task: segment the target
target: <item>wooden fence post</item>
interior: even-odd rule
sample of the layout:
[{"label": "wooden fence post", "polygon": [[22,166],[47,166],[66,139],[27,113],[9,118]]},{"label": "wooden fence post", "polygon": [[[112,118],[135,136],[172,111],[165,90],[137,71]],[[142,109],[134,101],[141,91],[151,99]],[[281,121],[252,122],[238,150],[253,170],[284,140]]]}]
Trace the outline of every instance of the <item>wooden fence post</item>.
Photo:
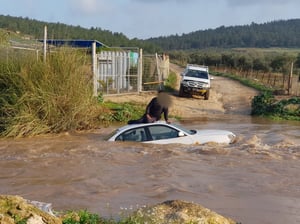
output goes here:
[{"label": "wooden fence post", "polygon": [[291,66],[290,73],[288,81],[288,95],[290,95],[292,91],[291,90],[292,86],[292,82],[293,70],[293,62],[291,62]]},{"label": "wooden fence post", "polygon": [[139,93],[142,91],[142,86],[143,70],[143,51],[141,48],[139,51],[138,69],[138,85],[137,89]]}]

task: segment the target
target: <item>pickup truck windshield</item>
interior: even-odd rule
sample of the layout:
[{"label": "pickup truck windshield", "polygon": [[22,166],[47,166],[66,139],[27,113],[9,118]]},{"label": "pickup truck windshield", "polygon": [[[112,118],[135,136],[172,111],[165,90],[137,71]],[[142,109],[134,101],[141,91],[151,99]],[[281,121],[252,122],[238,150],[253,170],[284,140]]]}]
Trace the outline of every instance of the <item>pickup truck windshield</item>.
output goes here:
[{"label": "pickup truck windshield", "polygon": [[204,71],[196,70],[188,70],[188,73],[187,71],[186,76],[191,77],[206,79],[208,79],[208,73]]}]

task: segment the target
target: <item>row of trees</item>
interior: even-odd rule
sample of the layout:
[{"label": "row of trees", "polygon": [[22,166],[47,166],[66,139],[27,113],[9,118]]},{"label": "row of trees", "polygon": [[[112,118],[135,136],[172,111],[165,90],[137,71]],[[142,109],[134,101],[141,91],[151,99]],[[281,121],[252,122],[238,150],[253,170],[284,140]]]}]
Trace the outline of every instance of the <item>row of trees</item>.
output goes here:
[{"label": "row of trees", "polygon": [[219,67],[234,68],[241,71],[248,71],[271,72],[279,72],[285,74],[289,74],[291,66],[291,63],[293,63],[294,69],[294,73],[300,74],[299,67],[300,69],[300,53],[293,52],[287,51],[267,52],[269,51],[256,50],[226,50],[222,51],[218,50],[194,51],[195,52],[179,51],[174,51],[170,52],[170,59],[177,62],[183,66],[188,63],[203,64],[208,66]]},{"label": "row of trees", "polygon": [[170,58],[174,63],[174,61],[183,66],[185,66],[187,63],[208,65],[215,75],[222,73],[223,75],[240,81],[244,84],[254,87],[262,91],[271,90],[276,94],[286,94],[299,96],[300,92],[299,85],[300,87],[300,53],[280,50],[281,51],[265,52],[260,49],[247,50],[242,51],[227,50],[221,51],[195,51],[191,53],[184,51],[175,51],[170,54]]},{"label": "row of trees", "polygon": [[109,46],[118,47],[139,47],[150,53],[161,52],[166,52],[176,50],[186,50],[212,48],[227,48],[246,47],[267,48],[271,47],[292,48],[300,48],[300,19],[296,19],[276,21],[260,24],[253,23],[249,25],[240,26],[220,27],[215,29],[201,30],[181,35],[174,35],[163,37],[152,38],[145,40],[140,40],[136,38],[130,39],[121,33],[104,30],[98,27],[92,27],[88,29],[78,26],[67,25],[62,23],[49,23],[27,18],[0,15],[0,28],[6,29],[10,31],[19,31],[22,33],[30,35],[35,39],[42,39],[44,26],[48,27],[49,39],[95,39]]}]

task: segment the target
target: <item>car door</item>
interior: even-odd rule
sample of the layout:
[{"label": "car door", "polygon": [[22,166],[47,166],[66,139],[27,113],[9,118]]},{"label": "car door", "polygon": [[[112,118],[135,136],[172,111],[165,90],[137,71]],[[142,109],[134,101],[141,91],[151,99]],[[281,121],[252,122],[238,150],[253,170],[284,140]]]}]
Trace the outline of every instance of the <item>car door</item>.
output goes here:
[{"label": "car door", "polygon": [[146,141],[148,140],[146,134],[144,127],[139,127],[141,128],[134,128],[126,131],[119,135],[116,139],[116,141],[126,141],[141,142]]},{"label": "car door", "polygon": [[192,143],[192,139],[188,135],[184,134],[180,136],[179,137],[180,130],[168,126],[162,125],[151,125],[153,126],[148,126],[148,130],[150,135],[152,139],[151,143],[166,144],[178,143],[183,144],[190,144]]}]

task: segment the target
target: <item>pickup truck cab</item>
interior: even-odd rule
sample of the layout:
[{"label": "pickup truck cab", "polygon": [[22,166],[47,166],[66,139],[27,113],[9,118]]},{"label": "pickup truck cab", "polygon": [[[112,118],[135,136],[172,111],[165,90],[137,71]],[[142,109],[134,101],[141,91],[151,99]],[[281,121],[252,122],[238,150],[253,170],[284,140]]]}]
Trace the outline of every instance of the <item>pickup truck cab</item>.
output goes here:
[{"label": "pickup truck cab", "polygon": [[188,64],[185,69],[181,74],[181,79],[179,92],[179,96],[182,97],[188,95],[188,96],[197,95],[204,96],[204,99],[207,100],[209,99],[209,94],[211,86],[210,83],[210,79],[209,70],[207,66],[204,66],[192,64]]}]

